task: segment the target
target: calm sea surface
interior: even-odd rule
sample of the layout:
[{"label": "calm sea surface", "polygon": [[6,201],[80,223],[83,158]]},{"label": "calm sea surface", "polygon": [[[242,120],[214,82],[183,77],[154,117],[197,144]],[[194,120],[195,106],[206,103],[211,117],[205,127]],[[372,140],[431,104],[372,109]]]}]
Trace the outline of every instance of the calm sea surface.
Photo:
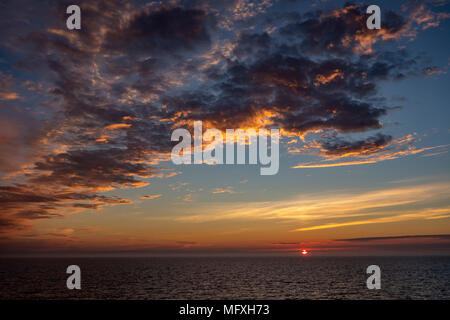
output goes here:
[{"label": "calm sea surface", "polygon": [[[450,299],[450,257],[276,257],[207,257],[183,258],[76,258],[0,259],[0,299]],[[380,265],[382,286],[381,290],[367,290],[365,269],[372,264]],[[67,290],[66,285],[66,267],[72,263],[81,267],[81,290]]]}]

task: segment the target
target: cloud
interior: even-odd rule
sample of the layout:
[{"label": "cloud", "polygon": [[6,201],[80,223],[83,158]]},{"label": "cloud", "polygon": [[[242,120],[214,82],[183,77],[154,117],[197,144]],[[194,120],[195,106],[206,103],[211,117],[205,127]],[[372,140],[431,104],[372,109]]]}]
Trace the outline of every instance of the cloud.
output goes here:
[{"label": "cloud", "polygon": [[[423,1],[414,0],[409,2],[403,6],[403,11],[409,11],[409,18],[411,26],[414,32],[417,32],[416,28],[420,28],[423,30],[439,26],[441,21],[450,18],[450,14],[445,12],[438,13],[431,10],[427,4],[427,1]],[[432,1],[428,1],[428,2],[432,3]]]},{"label": "cloud", "polygon": [[129,128],[133,125],[132,124],[122,123],[116,123],[118,124],[113,124],[109,125],[104,128],[106,130],[112,130],[124,128]]},{"label": "cloud", "polygon": [[381,217],[373,219],[357,220],[350,221],[339,223],[330,223],[295,229],[294,231],[308,231],[325,229],[338,228],[352,226],[372,224],[387,223],[406,221],[413,220],[423,219],[427,220],[440,219],[445,219],[450,217],[450,207],[445,208],[429,209],[421,210],[417,210],[406,213],[393,216],[385,217]]},{"label": "cloud", "polygon": [[[382,119],[394,106],[386,105],[378,94],[380,81],[398,80],[419,69],[419,58],[410,56],[405,50],[392,52],[377,44],[402,36],[408,26],[399,14],[385,12],[383,31],[365,30],[363,7],[349,5],[332,12],[314,12],[290,15],[267,13],[272,3],[265,0],[252,5],[247,1],[224,3],[169,5],[154,3],[144,6],[119,0],[80,2],[83,12],[83,28],[76,32],[67,31],[59,13],[65,11],[64,4],[46,3],[24,13],[13,0],[2,6],[2,49],[7,50],[16,60],[8,62],[13,70],[28,81],[30,72],[43,90],[22,92],[14,89],[15,78],[0,73],[2,107],[0,113],[0,171],[10,174],[1,182],[0,195],[3,229],[17,230],[28,227],[37,219],[58,217],[85,209],[99,209],[105,206],[131,203],[127,200],[101,194],[112,190],[147,186],[151,178],[167,178],[178,173],[165,171],[159,164],[168,160],[172,146],[170,135],[174,129],[201,119],[207,128],[280,127],[283,136],[300,138],[328,161],[350,155],[358,157],[357,161],[376,161],[421,152],[413,147],[396,148],[399,140],[381,132],[364,139],[353,139],[352,135],[383,129]],[[335,136],[312,142],[308,136],[332,131]],[[215,193],[232,193],[232,189],[215,189]],[[263,25],[252,29],[248,25],[258,20]],[[192,193],[186,190],[185,201],[192,201]],[[8,17],[19,10],[19,19]],[[29,12],[41,13],[31,17]]]},{"label": "cloud", "polygon": [[378,134],[364,140],[360,140],[355,142],[350,142],[338,140],[331,141],[325,142],[322,146],[324,150],[325,155],[338,156],[342,157],[345,156],[357,155],[358,156],[366,155],[375,153],[382,149],[392,141],[392,137],[387,135]]},{"label": "cloud", "polygon": [[74,233],[75,231],[75,229],[71,228],[64,228],[62,229],[58,229],[50,230],[47,234],[47,235],[59,237],[68,237]]},{"label": "cloud", "polygon": [[176,241],[176,245],[177,244],[181,245],[185,247],[189,247],[197,244],[197,242],[191,241]]},{"label": "cloud", "polygon": [[401,16],[389,10],[383,11],[383,28],[378,30],[369,30],[366,26],[366,20],[368,16],[365,12],[365,7],[352,4],[328,13],[317,12],[305,20],[286,25],[281,31],[288,36],[293,36],[299,33],[304,35],[305,39],[301,44],[301,50],[314,54],[318,54],[322,52],[328,52],[341,55],[347,55],[352,52],[363,54],[368,54],[372,53],[374,44],[379,41],[384,41],[400,37],[406,25],[405,19]]},{"label": "cloud", "polygon": [[227,193],[231,194],[235,193],[234,189],[231,187],[221,188],[217,187],[219,188],[215,188],[210,192],[213,194],[218,194]]},{"label": "cloud", "polygon": [[19,97],[18,93],[11,91],[12,90],[13,82],[13,78],[11,75],[7,75],[3,74],[0,70],[0,101],[3,100],[14,100],[19,99]]},{"label": "cloud", "polygon": [[430,239],[450,239],[450,234],[435,234],[433,235],[411,235],[389,236],[372,237],[360,238],[356,238],[338,239],[334,240],[336,241],[357,242],[367,242],[383,240],[389,240],[410,239],[423,239],[421,238]]},{"label": "cloud", "polygon": [[[419,148],[413,145],[417,140],[416,136],[411,134],[394,140],[391,136],[380,134],[365,139],[353,142],[351,141],[344,141],[333,136],[324,142],[314,141],[300,149],[293,147],[290,148],[291,152],[305,152],[317,155],[323,158],[324,160],[296,164],[293,168],[317,168],[334,167],[355,165],[370,164],[417,154],[432,150],[441,150],[447,148],[449,145],[441,145],[430,147]],[[428,154],[428,156],[438,155],[446,151],[441,151],[436,153]]]},{"label": "cloud", "polygon": [[427,76],[431,76],[435,75],[446,74],[447,72],[442,70],[435,66],[431,66],[433,67],[427,67],[423,70],[423,74]]},{"label": "cloud", "polygon": [[450,186],[445,183],[435,183],[375,190],[363,191],[348,190],[314,194],[305,194],[292,198],[274,201],[267,201],[226,204],[222,203],[215,205],[210,204],[206,207],[197,207],[194,212],[186,211],[184,216],[176,216],[174,220],[189,223],[202,223],[215,221],[230,220],[264,221],[264,220],[283,221],[299,224],[301,226],[290,231],[307,231],[351,226],[414,220],[446,219],[450,217],[449,207],[433,207],[432,203],[437,200],[441,200],[448,193]]},{"label": "cloud", "polygon": [[53,188],[50,186],[41,186],[39,190],[27,185],[18,184],[7,186],[0,186],[0,202],[2,205],[0,209],[0,213],[3,223],[0,224],[0,232],[5,233],[16,230],[28,229],[30,226],[30,222],[39,219],[47,219],[57,217],[62,217],[64,214],[76,212],[82,209],[99,209],[104,206],[131,203],[127,200],[116,196],[108,197],[100,195],[84,190],[75,191],[69,188]]},{"label": "cloud", "polygon": [[142,163],[136,162],[139,158],[131,152],[126,152],[117,148],[110,148],[106,149],[86,150],[73,150],[53,156],[47,156],[41,161],[35,163],[35,169],[36,175],[29,180],[34,183],[63,185],[73,187],[87,188],[91,190],[107,190],[120,187],[140,187],[148,185],[148,183],[138,180],[133,176],[146,177],[151,174],[151,170],[149,166]]},{"label": "cloud", "polygon": [[40,143],[43,136],[42,124],[36,118],[24,111],[18,110],[15,108],[9,108],[5,106],[0,106],[0,172],[8,173],[16,171],[31,160],[38,152]]},{"label": "cloud", "polygon": [[211,42],[208,27],[214,27],[214,17],[208,15],[205,11],[196,9],[186,9],[179,7],[174,7],[162,6],[155,9],[144,9],[131,16],[125,24],[125,26],[110,30],[106,35],[103,44],[103,50],[122,53],[124,51],[134,56],[138,54],[155,55],[173,54],[175,53],[195,51],[201,48],[208,48]]},{"label": "cloud", "polygon": [[162,196],[161,194],[158,194],[154,195],[142,196],[141,199],[148,199],[146,200],[154,199],[158,198]]},{"label": "cloud", "polygon": [[276,242],[271,244],[275,245],[298,245],[302,243],[300,242]]}]

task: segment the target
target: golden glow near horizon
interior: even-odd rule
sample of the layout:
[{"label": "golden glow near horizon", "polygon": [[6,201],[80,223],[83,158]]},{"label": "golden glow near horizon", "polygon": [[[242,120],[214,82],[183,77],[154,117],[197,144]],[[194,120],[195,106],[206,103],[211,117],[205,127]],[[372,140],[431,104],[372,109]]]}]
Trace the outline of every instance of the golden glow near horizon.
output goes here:
[{"label": "golden glow near horizon", "polygon": [[[165,201],[161,194],[142,196],[138,203],[89,213],[80,213],[57,219],[37,221],[32,229],[24,230],[15,236],[25,243],[31,238],[59,250],[74,248],[85,250],[108,250],[193,251],[197,250],[210,251],[224,250],[278,252],[294,252],[299,245],[307,246],[317,251],[338,252],[342,250],[352,251],[352,247],[332,240],[342,238],[364,238],[368,236],[386,236],[399,235],[444,234],[449,230],[450,206],[442,207],[432,207],[449,193],[449,183],[431,183],[412,186],[394,186],[388,189],[360,191],[356,190],[349,190],[307,194],[275,201],[198,203],[181,200],[170,205],[166,202],[158,209],[159,213],[151,209],[155,203]],[[438,241],[442,239],[407,239],[391,240],[391,244]],[[236,196],[237,191],[220,193],[213,189],[209,193],[214,197],[225,197]],[[200,191],[192,191],[194,195]],[[191,203],[188,207],[184,203]],[[173,210],[166,210],[172,206]]]}]

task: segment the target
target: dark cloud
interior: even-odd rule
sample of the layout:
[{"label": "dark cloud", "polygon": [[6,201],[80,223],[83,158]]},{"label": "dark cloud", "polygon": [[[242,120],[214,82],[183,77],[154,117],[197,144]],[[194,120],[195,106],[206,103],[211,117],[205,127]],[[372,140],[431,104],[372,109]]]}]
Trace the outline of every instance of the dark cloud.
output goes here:
[{"label": "dark cloud", "polygon": [[214,27],[214,21],[213,17],[209,17],[206,12],[196,9],[185,9],[178,7],[163,7],[155,9],[145,9],[134,16],[127,22],[125,27],[111,30],[107,33],[103,44],[103,48],[108,51],[118,52],[122,53],[125,52],[134,56],[138,54],[156,55],[167,54],[180,54],[184,52],[191,52],[210,47],[211,42],[208,27]]},{"label": "dark cloud", "polygon": [[98,195],[92,192],[84,191],[74,191],[73,189],[60,187],[55,189],[41,187],[40,190],[36,190],[36,184],[26,185],[16,185],[9,186],[0,186],[0,201],[1,205],[0,212],[0,233],[5,233],[20,230],[27,230],[31,227],[30,221],[41,219],[46,219],[58,217],[62,217],[66,211],[72,212],[81,209],[98,209],[106,205],[113,205],[130,203],[129,201],[118,197],[109,197]]},{"label": "dark cloud", "polygon": [[369,155],[377,152],[386,146],[392,141],[392,137],[387,135],[382,134],[378,134],[367,138],[367,139],[351,142],[339,140],[329,141],[322,144],[322,148],[324,149],[324,153],[327,155],[347,156],[352,154],[359,155]]},{"label": "dark cloud", "polygon": [[[6,231],[12,232],[17,231],[21,231],[28,230],[29,228],[30,227],[23,224],[16,218],[11,218],[1,215],[0,218],[0,234],[4,233]],[[1,237],[1,239],[8,239],[8,237]]]},{"label": "dark cloud", "polygon": [[[172,115],[188,109],[190,113],[185,118],[190,120],[198,118],[210,121],[216,126],[224,128],[232,124],[237,125],[253,124],[263,111],[276,115],[273,123],[298,135],[317,130],[335,130],[341,132],[361,132],[371,129],[378,129],[382,126],[380,118],[385,115],[389,107],[371,102],[370,97],[376,97],[378,83],[382,80],[398,80],[410,73],[417,62],[403,50],[397,52],[381,51],[376,54],[361,54],[352,50],[347,50],[338,57],[330,55],[328,51],[322,49],[312,55],[306,56],[305,51],[295,43],[303,43],[312,37],[293,31],[289,34],[284,29],[271,33],[251,33],[247,31],[240,34],[233,49],[233,58],[220,67],[214,66],[205,70],[209,83],[201,83],[203,87],[176,95],[172,94],[163,99]],[[343,24],[350,24],[344,16],[357,9],[351,8],[332,19],[341,19]],[[356,37],[359,33],[351,28],[352,36]],[[396,28],[387,28],[388,32],[392,31]],[[338,42],[343,37],[336,36]],[[365,102],[360,101],[365,97]]]},{"label": "dark cloud", "polygon": [[[366,23],[368,16],[365,12],[366,7],[349,4],[344,7],[327,13],[319,11],[312,15],[310,14],[302,21],[289,24],[284,27],[281,32],[298,43],[302,51],[314,54],[321,54],[327,52],[344,56],[350,54],[354,51],[364,54],[372,52],[372,43],[377,41],[377,38],[388,39],[394,38],[398,36],[402,29],[406,27],[406,23],[403,17],[391,11],[387,10],[383,10],[383,28],[379,30],[371,30],[367,28]],[[303,36],[299,39],[297,35]]]},{"label": "dark cloud", "polygon": [[[386,114],[386,108],[382,106],[375,106],[367,102],[359,102],[358,97],[373,95],[376,87],[371,78],[361,81],[361,74],[367,74],[371,65],[353,64],[338,59],[334,59],[319,63],[303,56],[286,54],[281,45],[277,54],[248,63],[242,62],[230,62],[226,71],[209,70],[212,84],[194,92],[190,91],[177,97],[167,97],[165,100],[172,115],[182,110],[190,109],[187,119],[203,119],[211,121],[218,127],[225,128],[231,124],[243,126],[255,120],[263,110],[278,113],[274,123],[287,130],[300,134],[315,130],[332,129],[344,132],[360,132],[381,127],[380,117]],[[216,92],[215,96],[208,92]]]},{"label": "dark cloud", "polygon": [[43,137],[42,124],[35,118],[24,110],[0,104],[0,172],[7,173],[20,169],[20,167],[32,159],[39,147],[39,140]]},{"label": "dark cloud", "polygon": [[133,176],[149,176],[151,171],[149,166],[141,163],[132,163],[140,159],[136,156],[134,159],[131,152],[127,152],[120,149],[110,148],[105,149],[87,150],[73,150],[53,156],[47,156],[43,162],[36,162],[35,167],[37,171],[48,172],[52,174],[42,174],[32,178],[31,182],[47,184],[45,183],[59,184],[71,187],[86,187],[92,189],[99,189],[111,187],[139,185],[139,181]]},{"label": "dark cloud", "polygon": [[271,40],[270,36],[266,33],[259,34],[244,32],[239,36],[235,47],[233,50],[233,54],[241,59],[251,57],[255,55],[261,53],[261,51],[268,52],[271,46]]}]

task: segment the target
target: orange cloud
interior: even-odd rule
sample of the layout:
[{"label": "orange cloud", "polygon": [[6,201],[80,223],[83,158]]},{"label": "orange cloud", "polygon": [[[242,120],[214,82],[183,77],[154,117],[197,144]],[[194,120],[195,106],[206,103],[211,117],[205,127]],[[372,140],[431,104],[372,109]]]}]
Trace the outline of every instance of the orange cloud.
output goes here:
[{"label": "orange cloud", "polygon": [[109,125],[104,128],[106,130],[112,130],[124,128],[128,128],[132,126],[131,124],[121,123],[116,123],[118,124],[113,124]]},{"label": "orange cloud", "polygon": [[418,212],[414,211],[408,213],[396,215],[395,216],[383,217],[372,219],[363,220],[351,221],[340,223],[331,223],[296,229],[292,231],[309,231],[314,230],[336,228],[341,227],[361,225],[369,224],[382,223],[398,222],[412,220],[423,219],[427,220],[438,219],[450,218],[450,207],[446,208],[426,209]]},{"label": "orange cloud", "polygon": [[158,198],[162,196],[161,194],[158,194],[154,195],[142,196],[141,199],[145,199],[147,200],[154,199]]},{"label": "orange cloud", "polygon": [[364,164],[375,163],[378,161],[372,160],[357,160],[355,161],[344,162],[330,163],[306,163],[297,165],[292,167],[293,168],[318,168],[335,167],[344,166],[359,165]]},{"label": "orange cloud", "polygon": [[[289,147],[289,152],[294,153],[307,153],[325,158],[324,160],[312,162],[301,163],[291,168],[320,168],[346,166],[368,164],[380,162],[417,154],[432,150],[437,150],[446,148],[450,145],[441,145],[430,147],[417,148],[411,144],[416,140],[412,134],[393,140],[386,144],[378,143],[371,141],[367,141],[356,148],[341,146],[335,150],[340,152],[332,152],[324,148],[323,144],[313,141],[301,148],[293,147]],[[426,155],[429,156],[436,156],[444,153],[447,151],[440,151]]]},{"label": "orange cloud", "polygon": [[235,192],[232,187],[228,187],[224,188],[214,188],[211,192],[212,194],[216,194],[227,193],[231,194],[235,193]]},{"label": "orange cloud", "polygon": [[[434,201],[442,200],[450,191],[450,183],[433,183],[404,187],[400,187],[362,192],[348,190],[338,192],[301,195],[293,198],[276,201],[251,202],[230,204],[222,203],[215,205],[208,204],[206,208],[196,207],[193,214],[176,217],[174,220],[195,223],[224,220],[255,220],[296,221],[303,224],[310,224],[317,222],[312,226],[305,226],[296,230],[307,228],[326,228],[317,226],[339,227],[348,224],[363,224],[379,222],[393,222],[411,219],[435,219],[447,216],[447,211],[449,207],[425,209]],[[346,222],[334,222],[332,221],[346,219]],[[366,220],[361,219],[368,216]],[[326,223],[316,223],[325,221]]]},{"label": "orange cloud", "polygon": [[14,100],[19,98],[19,95],[17,93],[13,92],[0,92],[0,100]]},{"label": "orange cloud", "polygon": [[321,84],[323,85],[336,80],[340,79],[344,79],[344,73],[339,70],[340,69],[335,69],[331,74],[327,75],[318,74],[315,79],[314,82],[314,86],[318,86]]}]

